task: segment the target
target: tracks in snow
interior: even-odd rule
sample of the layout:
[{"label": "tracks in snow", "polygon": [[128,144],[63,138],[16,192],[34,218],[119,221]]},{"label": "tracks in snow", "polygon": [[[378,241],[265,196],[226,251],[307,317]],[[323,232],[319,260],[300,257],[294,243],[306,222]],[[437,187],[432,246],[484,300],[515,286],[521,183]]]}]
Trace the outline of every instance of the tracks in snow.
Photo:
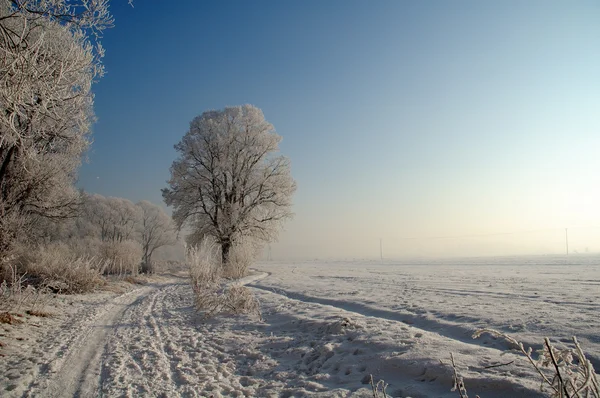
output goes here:
[{"label": "tracks in snow", "polygon": [[423,315],[400,309],[396,310],[376,308],[370,306],[364,303],[317,297],[273,287],[266,286],[256,283],[247,286],[283,296],[287,298],[304,302],[330,306],[342,310],[359,314],[363,316],[383,319],[391,321],[401,322],[421,330],[438,334],[444,337],[464,343],[477,346],[500,345],[503,350],[509,346],[484,335],[475,341],[472,337],[473,333],[477,328],[472,325],[442,321],[436,318],[428,318]]},{"label": "tracks in snow", "polygon": [[[189,345],[197,346],[198,340],[194,319],[196,314],[192,307],[191,291],[187,279],[172,275],[167,283],[147,285],[117,297],[95,309],[75,316],[67,325],[68,330],[60,330],[60,345],[51,361],[42,365],[38,376],[29,386],[23,397],[89,397],[122,395],[125,390],[127,396],[197,396],[191,386],[195,385],[197,369],[191,363],[198,360],[197,355],[189,352]],[[268,274],[256,274],[237,282],[241,284],[251,283],[263,278]],[[216,359],[221,356],[218,351],[212,352]]]},{"label": "tracks in snow", "polygon": [[[162,312],[158,303],[163,295],[179,283],[171,283],[162,284],[151,284],[119,296],[108,303],[91,319],[85,318],[72,325],[71,336],[67,336],[69,342],[56,360],[46,366],[47,372],[32,384],[25,396],[60,397],[96,397],[109,377],[106,367],[107,358],[111,355],[110,348],[117,344],[128,344],[122,337],[127,337],[134,342],[144,341],[157,359],[158,369],[170,368],[165,351],[165,338],[158,319],[167,315]],[[171,382],[168,376],[166,381]]]},{"label": "tracks in snow", "polygon": [[102,366],[102,379],[100,385],[102,395],[112,396],[118,391],[127,390],[127,396],[178,396],[182,390],[186,390],[186,369],[184,365],[187,361],[186,345],[193,337],[192,323],[188,318],[194,316],[190,303],[182,303],[182,291],[190,288],[186,280],[180,283],[172,283],[155,290],[148,295],[136,306],[129,309],[122,318],[122,325],[116,328],[112,337],[107,345],[105,357]]},{"label": "tracks in snow", "polygon": [[[281,295],[294,300],[310,303],[325,305],[366,316],[404,323],[421,330],[438,334],[441,336],[467,344],[482,347],[496,348],[502,351],[506,351],[513,348],[509,343],[484,334],[477,339],[473,339],[473,334],[477,329],[489,327],[479,319],[467,317],[455,317],[442,319],[434,313],[409,311],[404,308],[385,309],[372,307],[367,303],[332,299],[312,296],[301,293],[264,285],[254,282],[247,286]],[[586,355],[596,369],[600,367],[600,356],[595,353],[589,353]],[[538,341],[530,341],[522,339],[523,343],[535,350],[542,350],[542,344]],[[511,334],[511,330],[497,328],[500,330]]]}]

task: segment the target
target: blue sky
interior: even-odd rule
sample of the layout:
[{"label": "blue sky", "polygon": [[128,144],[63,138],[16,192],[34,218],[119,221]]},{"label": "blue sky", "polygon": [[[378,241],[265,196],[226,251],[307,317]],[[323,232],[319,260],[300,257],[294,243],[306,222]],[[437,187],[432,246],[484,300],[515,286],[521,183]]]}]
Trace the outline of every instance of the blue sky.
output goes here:
[{"label": "blue sky", "polygon": [[[379,238],[384,239],[387,256],[520,254],[561,252],[563,227],[571,227],[581,250],[600,241],[600,193],[600,3],[592,1],[571,2],[537,1],[427,1],[294,1],[180,1],[169,7],[156,0],[136,0],[134,9],[124,0],[110,2],[117,23],[104,37],[106,76],[94,86],[97,120],[89,163],[82,167],[79,185],[91,192],[159,203],[175,153],[172,146],[180,140],[193,117],[206,110],[247,103],[259,106],[284,140],[280,150],[292,160],[292,172],[298,184],[294,210],[296,215],[272,250],[276,258],[366,257],[379,256]],[[512,231],[511,237],[433,240],[408,240],[415,237],[476,235]],[[542,234],[523,231],[544,230]]]}]

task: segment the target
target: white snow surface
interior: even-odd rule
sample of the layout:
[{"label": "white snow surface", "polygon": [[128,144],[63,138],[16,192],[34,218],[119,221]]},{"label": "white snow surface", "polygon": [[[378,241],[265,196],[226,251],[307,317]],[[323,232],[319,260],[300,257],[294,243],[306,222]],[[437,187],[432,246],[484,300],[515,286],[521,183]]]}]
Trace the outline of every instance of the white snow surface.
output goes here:
[{"label": "white snow surface", "polygon": [[574,256],[566,257],[535,257],[397,262],[323,261],[289,263],[266,262],[258,264],[256,273],[242,281],[256,292],[263,314],[263,320],[244,316],[220,316],[207,321],[194,309],[192,289],[183,274],[164,276],[151,283],[122,292],[60,297],[54,305],[57,315],[51,318],[29,318],[21,325],[0,325],[0,355],[0,397],[304,397],[372,397],[368,376],[387,381],[389,397],[457,397],[459,393],[451,391],[453,370],[448,364],[451,351],[471,397],[542,397],[534,369],[519,355],[505,352],[512,347],[487,335],[474,341],[470,335],[480,327],[496,328],[538,348],[546,335],[559,345],[576,334],[595,365],[600,359],[599,316],[600,256]]}]

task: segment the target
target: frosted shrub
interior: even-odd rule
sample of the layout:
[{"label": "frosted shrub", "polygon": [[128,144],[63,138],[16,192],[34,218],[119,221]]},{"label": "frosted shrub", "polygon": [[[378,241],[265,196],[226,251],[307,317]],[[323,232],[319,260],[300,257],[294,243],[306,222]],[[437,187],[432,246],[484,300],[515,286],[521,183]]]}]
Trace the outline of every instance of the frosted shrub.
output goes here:
[{"label": "frosted shrub", "polygon": [[15,255],[14,264],[19,275],[26,275],[28,282],[40,286],[45,286],[52,290],[64,293],[83,293],[91,291],[104,283],[101,274],[103,263],[97,259],[84,257],[78,257],[64,242],[35,248],[27,247],[21,247]]},{"label": "frosted shrub", "polygon": [[201,286],[207,286],[217,284],[221,277],[221,267],[218,248],[213,239],[205,237],[198,245],[186,248],[186,257],[189,267],[190,276],[195,290]]},{"label": "frosted shrub", "polygon": [[14,270],[11,264],[12,264],[13,260],[13,256],[6,255],[4,256],[0,255],[0,283],[2,283],[6,281],[11,281],[11,277]]},{"label": "frosted shrub", "polygon": [[195,290],[196,296],[196,306],[198,310],[203,311],[206,318],[212,317],[220,313],[233,314],[249,314],[261,319],[260,305],[257,299],[250,289],[244,286],[233,284],[222,287],[216,284],[214,285],[201,288]]},{"label": "frosted shrub", "polygon": [[134,275],[138,273],[142,258],[142,249],[139,243],[132,241],[124,241],[120,242],[117,241],[113,242],[104,242],[100,248],[100,259],[107,265],[103,272],[106,274],[112,274],[121,275],[130,274]]},{"label": "frosted shrub", "polygon": [[18,310],[22,301],[24,288],[24,277],[18,275],[15,267],[10,262],[10,258],[0,259],[0,267],[2,271],[2,276],[0,284],[0,312],[7,312],[13,310]]},{"label": "frosted shrub", "polygon": [[221,312],[225,312],[235,314],[250,314],[261,318],[260,305],[257,299],[250,289],[244,286],[234,284],[226,288],[222,305]]},{"label": "frosted shrub", "polygon": [[211,317],[219,313],[240,314],[251,314],[260,317],[260,309],[258,301],[249,289],[243,286],[235,284],[225,284],[222,278],[219,246],[211,238],[204,238],[198,246],[187,248],[187,259],[190,269],[190,277],[195,296],[195,302],[197,309],[204,312],[205,317]]}]

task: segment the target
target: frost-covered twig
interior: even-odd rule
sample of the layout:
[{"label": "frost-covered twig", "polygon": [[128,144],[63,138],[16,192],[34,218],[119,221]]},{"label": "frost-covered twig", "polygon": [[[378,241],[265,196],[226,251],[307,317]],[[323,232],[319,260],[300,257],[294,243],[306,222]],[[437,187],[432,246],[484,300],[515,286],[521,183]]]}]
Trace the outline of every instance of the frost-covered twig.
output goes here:
[{"label": "frost-covered twig", "polygon": [[461,398],[468,398],[467,391],[464,382],[463,377],[459,375],[455,364],[454,357],[452,353],[450,353],[451,364],[453,369],[453,380],[454,384],[452,389],[450,390],[453,391],[458,391],[459,394]]},{"label": "frost-covered twig", "polygon": [[515,362],[513,361],[509,361],[509,362],[492,365],[486,366],[485,365],[484,369],[488,369],[500,367],[509,365]]},{"label": "frost-covered twig", "polygon": [[[587,397],[600,398],[600,386],[597,375],[591,363],[586,357],[577,339],[573,337],[575,349],[564,349],[560,350],[553,346],[548,338],[544,338],[544,344],[537,362],[532,356],[532,348],[525,349],[522,343],[504,333],[491,329],[480,329],[472,336],[476,338],[486,333],[496,337],[500,337],[516,346],[527,359],[542,378],[541,390],[545,384],[551,388],[551,398],[578,398]],[[552,372],[549,378],[548,372]],[[573,361],[575,356],[577,360]]]},{"label": "frost-covered twig", "polygon": [[556,373],[555,377],[559,380],[559,385],[558,389],[560,392],[562,385],[562,390],[565,394],[565,398],[571,398],[566,385],[560,372],[558,361],[555,356],[553,348],[550,343],[549,339],[544,337],[544,343],[553,366],[554,366]]},{"label": "frost-covered twig", "polygon": [[477,338],[486,333],[496,337],[502,338],[511,343],[519,349],[532,365],[534,368],[540,375],[545,383],[552,387],[555,392],[558,392],[551,381],[547,377],[538,366],[532,357],[532,348],[530,347],[526,350],[523,344],[512,337],[508,335],[493,329],[484,328],[478,330],[473,334],[473,338]]},{"label": "frost-covered twig", "polygon": [[[370,384],[372,388],[373,396],[373,398],[386,398],[388,397],[386,391],[387,388],[389,384],[385,383],[385,381],[384,380],[380,380],[376,383],[374,383],[373,376],[374,375],[370,374]],[[379,395],[382,394],[384,395]]]},{"label": "frost-covered twig", "polygon": [[576,350],[576,354],[579,360],[579,371],[584,379],[580,383],[582,384],[575,391],[576,396],[579,397],[579,392],[592,391],[596,397],[600,397],[600,385],[596,374],[592,364],[586,357],[576,337],[574,335],[573,340]]}]

